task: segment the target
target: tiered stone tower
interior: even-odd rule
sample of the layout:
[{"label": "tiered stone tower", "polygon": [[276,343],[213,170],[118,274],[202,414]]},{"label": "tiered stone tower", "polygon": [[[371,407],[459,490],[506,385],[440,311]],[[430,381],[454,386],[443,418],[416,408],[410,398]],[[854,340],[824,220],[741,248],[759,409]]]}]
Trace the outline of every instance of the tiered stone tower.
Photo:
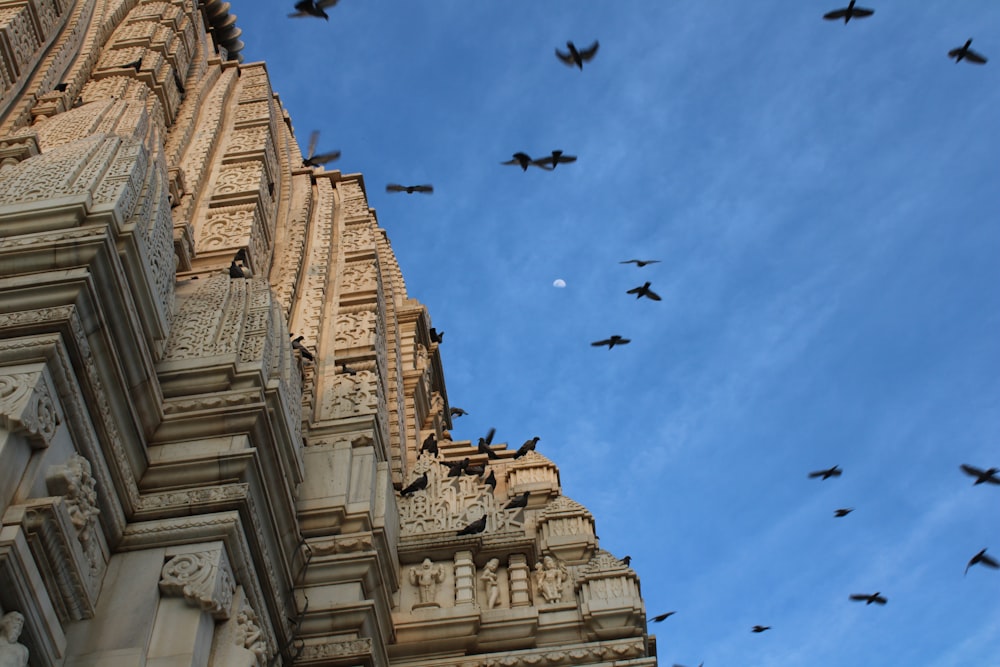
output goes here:
[{"label": "tiered stone tower", "polygon": [[[366,201],[363,177],[307,168],[263,63],[240,64],[239,30],[226,2],[110,0],[6,0],[0,3],[0,519],[0,665],[132,667],[321,665],[478,666],[655,665],[636,573],[597,545],[592,515],[561,493],[556,465],[534,451],[520,458],[498,444],[490,461],[469,442],[451,442],[449,407],[438,351],[424,306],[409,298],[385,233]],[[488,462],[487,473],[450,475],[448,465],[468,458],[472,468]],[[426,473],[426,487],[402,498],[398,491]],[[527,507],[504,509],[509,500],[528,490]],[[485,517],[483,532],[459,535],[462,528]],[[439,451],[420,451],[431,433]],[[289,342],[293,331],[313,360]]]}]

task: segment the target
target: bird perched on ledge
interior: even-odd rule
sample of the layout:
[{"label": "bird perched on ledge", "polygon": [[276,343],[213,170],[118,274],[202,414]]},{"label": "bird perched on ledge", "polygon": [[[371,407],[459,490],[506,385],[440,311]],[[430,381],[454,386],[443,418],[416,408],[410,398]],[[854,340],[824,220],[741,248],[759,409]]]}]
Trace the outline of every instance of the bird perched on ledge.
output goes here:
[{"label": "bird perched on ledge", "polygon": [[487,516],[485,515],[479,519],[469,524],[464,528],[457,532],[457,536],[476,534],[483,532],[486,528]]},{"label": "bird perched on ledge", "polygon": [[[292,340],[291,343],[293,350],[298,350],[302,357],[310,361],[314,361],[314,356],[301,342],[305,337],[301,335]],[[289,336],[293,336],[295,334],[289,334]]]},{"label": "bird perched on ledge", "polygon": [[530,491],[525,491],[524,493],[510,500],[510,501],[504,508],[505,510],[523,508],[527,505],[530,493]]},{"label": "bird perched on ledge", "polygon": [[425,472],[413,482],[401,491],[401,496],[406,497],[417,491],[425,489],[428,485],[428,476],[427,472]]},{"label": "bird perched on ledge", "polygon": [[540,437],[536,436],[524,442],[521,447],[517,450],[513,458],[517,459],[526,455],[530,451],[534,451],[536,447],[537,443],[540,439]]}]

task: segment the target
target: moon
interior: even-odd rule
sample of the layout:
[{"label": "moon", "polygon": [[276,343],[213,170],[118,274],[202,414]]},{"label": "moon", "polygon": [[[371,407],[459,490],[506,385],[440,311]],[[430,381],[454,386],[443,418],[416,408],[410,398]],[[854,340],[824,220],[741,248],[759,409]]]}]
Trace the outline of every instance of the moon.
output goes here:
[{"label": "moon", "polygon": [[565,288],[566,284],[565,280],[561,279],[557,279],[552,282],[554,287],[561,288]]}]

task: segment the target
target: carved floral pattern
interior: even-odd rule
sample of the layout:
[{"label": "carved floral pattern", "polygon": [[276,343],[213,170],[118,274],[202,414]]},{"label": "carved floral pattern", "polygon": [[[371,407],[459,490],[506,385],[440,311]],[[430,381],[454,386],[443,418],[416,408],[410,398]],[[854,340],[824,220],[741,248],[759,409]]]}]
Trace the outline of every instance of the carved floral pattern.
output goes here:
[{"label": "carved floral pattern", "polygon": [[183,596],[187,602],[193,606],[197,606],[219,619],[228,618],[230,608],[235,590],[234,578],[224,551],[217,551],[183,554],[172,557],[163,567],[159,584],[162,594]]}]

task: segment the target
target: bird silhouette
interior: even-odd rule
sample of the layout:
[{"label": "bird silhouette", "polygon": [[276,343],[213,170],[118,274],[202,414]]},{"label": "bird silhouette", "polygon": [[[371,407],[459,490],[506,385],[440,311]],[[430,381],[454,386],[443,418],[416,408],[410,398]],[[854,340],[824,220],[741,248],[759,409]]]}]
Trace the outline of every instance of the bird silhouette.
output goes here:
[{"label": "bird silhouette", "polygon": [[491,445],[496,432],[495,427],[491,427],[488,431],[485,437],[479,439],[487,445]]},{"label": "bird silhouette", "polygon": [[319,137],[319,131],[313,131],[310,136],[307,155],[302,162],[303,167],[318,167],[339,159],[341,155],[341,151],[337,150],[319,154],[315,153]]},{"label": "bird silhouette", "polygon": [[609,350],[618,345],[624,345],[630,343],[630,339],[626,339],[616,334],[610,337],[610,338],[599,341],[592,342],[591,345],[596,347],[607,346]]},{"label": "bird silhouette", "polygon": [[485,515],[479,519],[472,522],[458,532],[457,536],[476,534],[483,532],[486,528],[487,516]]},{"label": "bird silhouette", "polygon": [[770,626],[754,625],[751,630],[752,632],[757,633],[761,633],[772,628]]},{"label": "bird silhouette", "polygon": [[485,438],[480,438],[477,447],[477,452],[481,454],[485,454],[490,460],[499,458],[498,454],[492,450],[489,443],[486,442]]},{"label": "bird silhouette", "polygon": [[650,289],[651,282],[647,281],[641,286],[636,287],[627,291],[626,294],[635,294],[637,299],[645,296],[650,299],[656,301],[660,301],[661,297],[656,293]]},{"label": "bird silhouette", "polygon": [[965,570],[966,575],[969,569],[969,568],[976,564],[980,564],[993,569],[1000,569],[1000,562],[986,554],[987,549],[985,547],[970,559]]},{"label": "bird silhouette", "polygon": [[401,496],[406,497],[417,491],[425,489],[428,485],[428,476],[427,472],[425,472],[400,492]]},{"label": "bird silhouette", "polygon": [[626,555],[625,557],[621,559],[621,561],[626,567],[630,567],[631,560],[631,556],[630,555]]},{"label": "bird silhouette", "polygon": [[527,167],[535,163],[530,156],[523,152],[515,152],[513,155],[511,160],[501,162],[502,165],[517,165],[521,167],[523,171],[527,171]]},{"label": "bird silhouette", "polygon": [[671,611],[652,617],[652,622],[659,623],[663,621],[667,618],[675,614],[675,611]]},{"label": "bird silhouette", "polygon": [[459,417],[468,415],[469,413],[464,410],[464,409],[456,407],[450,407],[450,415],[453,417]]},{"label": "bird silhouette", "polygon": [[446,466],[449,468],[448,477],[458,477],[467,469],[470,463],[470,457],[466,457],[460,461],[456,462],[440,461],[441,464]]},{"label": "bird silhouette", "polygon": [[436,457],[439,452],[435,433],[430,433],[424,441],[420,449],[420,453],[427,452]]},{"label": "bird silhouette", "polygon": [[810,472],[808,476],[810,478],[818,478],[820,477],[825,480],[831,477],[840,477],[843,471],[836,465],[829,469]]},{"label": "bird silhouette", "polygon": [[827,20],[835,20],[844,19],[845,25],[853,18],[863,18],[871,16],[875,10],[857,7],[855,5],[856,0],[850,0],[849,5],[845,8],[838,9],[824,14],[823,18]]},{"label": "bird silhouette", "polygon": [[249,269],[239,263],[234,259],[229,268],[229,275],[231,279],[241,278],[246,279],[251,277]]},{"label": "bird silhouette", "polygon": [[867,606],[873,603],[881,605],[885,605],[888,599],[880,595],[880,591],[872,594],[854,594],[850,595],[850,600],[861,601],[865,601]]},{"label": "bird silhouette", "polygon": [[386,185],[386,191],[390,193],[404,192],[408,194],[412,194],[416,192],[429,194],[433,193],[433,186],[428,184],[420,185],[415,185],[405,186],[393,183],[391,183]]},{"label": "bird silhouette", "polygon": [[530,451],[534,451],[536,447],[537,443],[540,439],[540,437],[536,436],[524,442],[521,447],[517,450],[514,456],[515,459],[525,456]]},{"label": "bird silhouette", "polygon": [[349,366],[345,362],[342,366],[342,373],[353,376],[357,376],[357,371]]},{"label": "bird silhouette", "polygon": [[301,0],[293,6],[297,11],[287,16],[292,18],[307,17],[313,17],[322,18],[327,21],[330,17],[323,9],[335,6],[339,0],[319,0],[319,3],[312,0]]},{"label": "bird silhouette", "polygon": [[554,170],[558,164],[566,164],[575,162],[578,158],[575,156],[564,155],[563,150],[553,150],[550,156],[545,157],[533,160],[532,163],[546,170]]},{"label": "bird silhouette", "polygon": [[305,337],[301,335],[291,341],[292,348],[300,353],[302,357],[310,361],[314,361],[314,356],[301,342]]},{"label": "bird silhouette", "polygon": [[491,471],[489,476],[484,480],[484,484],[491,486],[491,492],[495,492],[497,482],[494,471]]},{"label": "bird silhouette", "polygon": [[984,64],[988,61],[985,57],[969,48],[972,42],[971,37],[962,47],[954,48],[948,52],[948,56],[955,59],[956,64],[964,60],[976,64]]},{"label": "bird silhouette", "polygon": [[529,499],[530,491],[525,491],[520,495],[510,500],[510,501],[504,508],[505,510],[522,508],[526,507]]},{"label": "bird silhouette", "polygon": [[621,261],[618,263],[627,264],[634,263],[638,267],[643,267],[653,263],[658,263],[662,260],[649,260],[631,259],[629,260]]},{"label": "bird silhouette", "polygon": [[429,336],[432,343],[436,343],[440,344],[443,343],[443,337],[445,332],[439,332],[432,326],[429,330]]},{"label": "bird silhouette", "polygon": [[991,467],[990,469],[983,470],[967,464],[963,464],[959,467],[967,474],[977,478],[973,485],[978,485],[984,483],[1000,485],[1000,478],[996,473],[1000,473],[1000,469]]},{"label": "bird silhouette", "polygon": [[465,468],[464,473],[470,476],[482,476],[484,473],[485,475],[486,463],[478,465],[470,465]]},{"label": "bird silhouette", "polygon": [[853,508],[843,508],[835,510],[834,516],[839,518],[846,516],[853,511]]},{"label": "bird silhouette", "polygon": [[595,41],[591,46],[581,51],[575,45],[571,40],[566,43],[568,53],[563,53],[557,47],[555,51],[558,58],[568,66],[575,66],[581,70],[584,62],[590,61],[596,53],[599,47],[599,42]]}]

